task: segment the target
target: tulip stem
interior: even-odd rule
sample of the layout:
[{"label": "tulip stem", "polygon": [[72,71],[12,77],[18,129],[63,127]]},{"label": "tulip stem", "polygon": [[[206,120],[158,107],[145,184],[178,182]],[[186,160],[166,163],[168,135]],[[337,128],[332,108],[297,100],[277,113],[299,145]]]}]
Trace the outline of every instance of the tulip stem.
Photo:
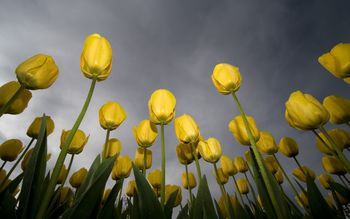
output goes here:
[{"label": "tulip stem", "polygon": [[333,140],[326,130],[325,130],[323,126],[320,126],[319,129],[331,144],[331,145],[335,151],[336,153],[336,155],[343,164],[345,167],[348,173],[350,173],[350,163],[341,151],[337,145]]},{"label": "tulip stem", "polygon": [[68,165],[67,172],[65,176],[63,181],[62,182],[60,187],[63,188],[66,181],[68,177],[69,172],[72,166],[73,160],[74,158],[74,154],[72,154]]},{"label": "tulip stem", "polygon": [[142,173],[145,178],[146,178],[146,171],[147,159],[146,148],[143,148],[144,155],[143,156],[143,166]]},{"label": "tulip stem", "polygon": [[237,191],[239,195],[243,206],[244,201],[242,195],[239,191],[237,182],[234,175],[232,175],[233,180],[234,180],[235,187],[236,193]]},{"label": "tulip stem", "polygon": [[216,164],[217,163],[213,163],[215,173],[216,177],[216,180],[220,188],[222,195],[223,196],[225,201],[224,204],[225,202],[225,207],[227,210],[229,214],[229,218],[233,218],[229,209],[230,209],[229,206],[229,201],[227,195],[227,194],[224,187],[219,180],[219,176],[218,171]]},{"label": "tulip stem", "polygon": [[257,197],[252,185],[251,184],[245,171],[244,174],[247,181],[251,191],[252,191],[252,193],[254,200],[257,200]]},{"label": "tulip stem", "polygon": [[338,177],[344,186],[349,189],[349,188],[345,182],[341,177],[339,174]]},{"label": "tulip stem", "polygon": [[102,161],[108,156],[109,152],[109,144],[108,144],[110,133],[110,129],[107,129],[106,135],[105,142],[102,153],[101,159]]},{"label": "tulip stem", "polygon": [[13,102],[18,98],[21,93],[25,88],[21,85],[11,98],[8,100],[6,104],[1,107],[0,112],[0,118],[5,112],[6,114],[6,112]]},{"label": "tulip stem", "polygon": [[197,153],[195,147],[193,143],[189,143],[191,144],[192,153],[195,158],[195,163],[197,171],[198,177],[198,182],[202,181],[201,180],[201,169],[200,167],[198,158]]},{"label": "tulip stem", "polygon": [[161,123],[161,154],[162,158],[161,169],[161,204],[162,208],[164,208],[165,200],[165,170],[166,166],[165,161],[166,161],[165,152],[165,148],[164,131],[164,125],[165,124]]},{"label": "tulip stem", "polygon": [[243,120],[246,130],[247,131],[253,153],[257,163],[258,169],[260,172],[263,179],[263,183],[265,184],[268,194],[274,210],[277,216],[277,218],[284,218],[284,214],[282,211],[281,207],[281,203],[279,203],[275,194],[272,182],[271,182],[266,168],[264,165],[262,156],[258,150],[256,146],[256,143],[250,128],[249,125],[246,115],[235,93],[236,92],[232,92],[232,95],[235,102],[239,110]]},{"label": "tulip stem", "polygon": [[245,194],[245,196],[248,202],[251,209],[253,210],[254,209],[252,205],[252,203],[248,196],[248,194]]},{"label": "tulip stem", "polygon": [[191,205],[193,201],[192,193],[190,185],[189,177],[188,172],[188,166],[189,165],[185,164],[185,168],[187,181],[187,188],[189,192],[190,200],[190,204],[189,204],[191,208]]},{"label": "tulip stem", "polygon": [[296,157],[296,156],[293,157],[294,161],[298,164],[297,165],[303,173],[306,177],[306,174],[304,170],[299,162]]},{"label": "tulip stem", "polygon": [[312,129],[314,130],[312,130],[313,132],[316,136],[324,145],[331,153],[332,155],[336,156],[336,155],[332,149],[331,146],[328,145],[322,137],[318,134],[316,130]]},{"label": "tulip stem", "polygon": [[71,143],[75,134],[79,127],[85,115],[92,97],[93,93],[97,80],[96,76],[92,81],[90,87],[89,91],[84,104],[81,111],[74,124],[72,129],[69,132],[68,136],[61,149],[61,151],[54,167],[51,178],[48,185],[47,189],[41,203],[40,207],[36,216],[36,219],[40,219],[44,218],[45,212],[48,206],[56,185],[57,180],[61,169],[68,151],[69,146]]},{"label": "tulip stem", "polygon": [[8,161],[4,161],[0,168],[0,172],[1,171],[7,162]]}]

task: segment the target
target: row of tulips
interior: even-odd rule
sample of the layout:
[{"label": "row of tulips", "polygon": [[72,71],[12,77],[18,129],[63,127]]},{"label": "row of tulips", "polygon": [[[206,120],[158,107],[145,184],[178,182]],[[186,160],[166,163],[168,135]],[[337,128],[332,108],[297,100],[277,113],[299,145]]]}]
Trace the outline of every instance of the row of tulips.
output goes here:
[{"label": "row of tulips", "polygon": [[[239,69],[233,65],[222,63],[215,66],[212,76],[212,82],[219,93],[232,96],[239,113],[228,124],[228,128],[238,143],[248,147],[244,157],[223,154],[220,141],[215,137],[206,138],[201,135],[199,126],[191,115],[185,114],[175,117],[176,98],[168,89],[161,89],[154,91],[148,100],[149,118],[142,121],[132,130],[138,147],[133,161],[129,156],[122,154],[122,144],[117,138],[110,138],[111,132],[117,129],[127,117],[127,113],[118,102],[107,102],[99,109],[99,121],[106,134],[100,154],[95,158],[89,170],[84,167],[70,174],[74,157],[81,153],[90,137],[79,128],[91,100],[96,83],[107,79],[112,69],[112,48],[107,39],[96,33],[86,37],[80,61],[81,70],[85,77],[91,79],[91,85],[81,111],[71,129],[62,131],[60,142],[61,151],[52,170],[46,170],[46,162],[52,157],[47,152],[47,136],[53,133],[55,124],[50,116],[44,115],[36,118],[28,128],[27,135],[30,139],[26,147],[19,139],[8,139],[0,145],[0,157],[3,161],[0,170],[0,213],[5,218],[73,218],[77,217],[90,218],[173,218],[173,207],[181,206],[177,218],[300,218],[308,217],[323,218],[344,218],[349,216],[350,182],[346,175],[350,172],[350,162],[344,154],[350,148],[350,133],[343,129],[337,128],[327,131],[323,126],[329,121],[333,124],[345,124],[350,126],[350,100],[337,96],[329,96],[321,103],[311,95],[297,91],[292,93],[286,103],[285,117],[289,125],[299,130],[314,132],[317,149],[326,155],[321,159],[325,172],[318,176],[321,186],[330,193],[325,199],[315,182],[316,175],[313,170],[302,164],[297,157],[299,153],[297,141],[289,137],[282,137],[278,144],[270,132],[260,130],[253,117],[246,114],[237,96],[242,79]],[[49,88],[58,77],[59,71],[53,59],[49,55],[38,54],[21,63],[16,70],[17,81],[8,82],[0,87],[0,117],[4,114],[19,114],[24,111],[32,97],[32,90]],[[166,142],[164,130],[174,120],[174,132],[179,142],[175,149],[178,160],[184,167],[182,174],[182,186],[188,193],[188,200],[182,200],[182,188],[177,185],[166,184]],[[339,44],[328,53],[319,57],[319,62],[331,73],[348,83],[350,76],[350,44]],[[221,193],[220,197],[212,197],[207,181],[207,176],[202,175],[200,158],[212,166],[213,174]],[[160,129],[161,161],[161,169],[154,169],[147,172],[152,166],[152,146],[158,138],[158,129]],[[285,170],[277,156],[278,152],[294,161],[297,168],[293,170],[292,175]],[[230,195],[225,187],[232,177],[235,193]],[[124,196],[122,191],[124,182],[129,177],[133,169],[134,180],[129,179]],[[113,188],[104,188],[110,176],[115,182]],[[15,177],[11,176],[21,162],[22,172]],[[286,187],[295,194],[295,202],[290,198],[286,191]],[[194,162],[196,173],[189,172],[189,167]],[[11,168],[7,168],[7,162],[14,162]],[[289,185],[282,186],[285,179]],[[68,160],[68,167],[63,163]],[[66,186],[67,179],[71,186]],[[299,208],[295,203],[299,204],[303,209]],[[331,175],[337,176],[336,181]]]}]

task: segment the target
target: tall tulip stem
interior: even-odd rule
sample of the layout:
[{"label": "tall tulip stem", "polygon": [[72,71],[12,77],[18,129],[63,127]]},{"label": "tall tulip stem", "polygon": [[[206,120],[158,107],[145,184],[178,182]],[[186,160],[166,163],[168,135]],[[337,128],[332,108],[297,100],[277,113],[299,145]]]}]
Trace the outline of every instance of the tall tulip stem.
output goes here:
[{"label": "tall tulip stem", "polygon": [[7,103],[0,108],[0,117],[5,113],[10,106],[17,98],[25,88],[21,85],[11,98],[9,99]]},{"label": "tall tulip stem", "polygon": [[102,161],[108,156],[109,152],[109,147],[108,143],[110,134],[110,129],[107,129],[106,135],[105,142],[102,153],[101,159]]},{"label": "tall tulip stem", "polygon": [[0,168],[0,172],[2,170],[7,162],[8,161],[4,161]]},{"label": "tall tulip stem", "polygon": [[80,125],[85,115],[92,97],[93,93],[97,80],[97,78],[93,78],[92,82],[91,83],[89,91],[82,109],[75,122],[72,129],[69,132],[68,136],[66,140],[63,144],[62,148],[53,170],[51,178],[48,185],[47,189],[43,198],[37,215],[36,214],[36,219],[40,219],[44,218],[45,214],[45,212],[48,206],[56,185],[58,177],[68,151],[69,146],[72,141],[74,136]]},{"label": "tall tulip stem", "polygon": [[253,187],[249,180],[247,175],[245,171],[244,174],[247,181],[251,191],[252,191],[252,194],[255,201],[257,200],[257,197]]},{"label": "tall tulip stem", "polygon": [[215,173],[217,182],[220,188],[222,195],[223,196],[225,201],[224,204],[225,202],[225,207],[229,213],[229,217],[230,219],[233,218],[233,215],[230,214],[229,206],[229,202],[227,194],[223,185],[220,183],[219,178],[218,170],[216,164],[217,163],[213,163]]},{"label": "tall tulip stem", "polygon": [[191,147],[193,155],[195,158],[195,163],[197,171],[198,176],[198,180],[200,183],[201,179],[201,174],[202,176],[201,171],[201,169],[199,163],[198,156],[196,150],[196,149],[193,143],[191,143]]},{"label": "tall tulip stem", "polygon": [[319,134],[316,130],[312,130],[313,132],[316,136],[324,145],[332,154],[332,155],[337,156],[332,149],[330,145],[328,145],[325,141]]},{"label": "tall tulip stem", "polygon": [[304,170],[296,157],[295,155],[293,158],[297,165],[304,174],[306,177],[306,174]]},{"label": "tall tulip stem", "polygon": [[232,175],[233,181],[234,179],[235,189],[238,194],[239,194],[242,204],[242,206],[244,202],[242,194],[239,192],[238,185],[234,175]]},{"label": "tall tulip stem", "polygon": [[165,152],[165,148],[164,131],[164,125],[162,122],[161,127],[161,154],[162,158],[161,169],[161,205],[164,209],[165,199],[165,170],[166,166],[165,162],[166,162]]},{"label": "tall tulip stem", "polygon": [[72,154],[68,165],[67,172],[61,185],[61,188],[63,188],[66,181],[68,177],[68,175],[72,166],[72,165],[74,158],[74,154]]},{"label": "tall tulip stem", "polygon": [[190,199],[190,206],[193,202],[192,191],[191,190],[189,181],[188,168],[187,164],[186,163],[185,167],[187,182],[187,189],[189,193]]}]

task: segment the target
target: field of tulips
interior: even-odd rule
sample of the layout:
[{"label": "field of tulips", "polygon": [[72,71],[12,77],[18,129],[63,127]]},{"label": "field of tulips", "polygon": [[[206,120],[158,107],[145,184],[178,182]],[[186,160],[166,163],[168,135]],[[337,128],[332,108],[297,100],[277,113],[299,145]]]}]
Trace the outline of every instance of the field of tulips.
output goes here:
[{"label": "field of tulips", "polygon": [[[97,82],[107,79],[112,69],[112,48],[108,40],[98,34],[92,34],[86,38],[80,58],[80,65],[83,75],[92,80],[84,104],[71,129],[62,131],[60,142],[60,152],[53,169],[47,169],[47,161],[52,158],[48,152],[47,137],[54,132],[55,124],[49,115],[42,115],[34,119],[26,133],[30,141],[25,145],[18,139],[8,139],[0,144],[0,218],[210,218],[350,218],[350,181],[347,174],[350,173],[350,162],[346,156],[350,149],[350,100],[337,96],[328,96],[321,102],[311,95],[296,91],[291,93],[285,104],[285,120],[290,126],[299,130],[311,132],[315,135],[315,143],[320,152],[324,154],[322,161],[324,172],[318,176],[298,158],[298,143],[288,136],[282,137],[277,143],[271,133],[259,129],[252,115],[247,115],[237,96],[241,83],[241,74],[238,67],[225,63],[216,64],[212,72],[213,91],[226,96],[232,96],[232,104],[237,107],[240,115],[232,115],[233,119],[228,122],[228,129],[233,135],[232,141],[248,148],[244,156],[222,153],[220,141],[214,137],[207,138],[201,135],[200,130],[195,120],[196,115],[176,115],[176,98],[168,89],[160,89],[153,92],[148,101],[149,117],[142,121],[132,130],[138,147],[133,160],[122,152],[121,143],[117,138],[110,138],[110,132],[117,129],[127,117],[127,113],[119,103],[109,101],[102,105],[98,113],[100,126],[104,129],[106,134],[103,146],[89,168],[82,168],[75,172],[70,171],[75,156],[82,152],[89,138],[79,127],[89,106]],[[5,114],[20,114],[25,110],[32,96],[31,90],[48,89],[55,81],[59,75],[59,71],[51,55],[37,54],[18,65],[15,71],[18,80],[9,82],[0,86],[0,117]],[[340,83],[350,83],[350,44],[340,43],[319,58],[319,63],[332,74],[345,81]],[[170,150],[165,137],[165,129],[173,129],[178,140],[178,144],[175,149],[179,163],[183,165],[182,175],[182,185],[166,184],[167,165],[165,157],[166,150]],[[292,173],[287,172],[276,155],[277,153],[297,166]],[[152,153],[161,153],[161,169],[152,169]],[[212,168],[213,175],[204,175],[201,170],[200,159]],[[221,197],[214,196],[209,189],[215,186],[220,187]],[[160,152],[150,150],[157,139],[162,148]],[[331,130],[325,130],[324,125],[329,122],[340,126]],[[229,194],[226,190],[225,186],[233,185],[235,193]],[[113,188],[107,188],[106,183],[110,178],[115,182]],[[208,185],[209,177],[214,177],[218,185]],[[293,192],[294,200],[286,192],[288,187]],[[189,165],[195,166],[196,173],[189,172]],[[187,201],[182,198],[183,192],[189,193]],[[125,186],[124,179],[134,177]],[[327,190],[328,196],[324,197],[322,190]],[[10,162],[14,163],[8,168]]]}]

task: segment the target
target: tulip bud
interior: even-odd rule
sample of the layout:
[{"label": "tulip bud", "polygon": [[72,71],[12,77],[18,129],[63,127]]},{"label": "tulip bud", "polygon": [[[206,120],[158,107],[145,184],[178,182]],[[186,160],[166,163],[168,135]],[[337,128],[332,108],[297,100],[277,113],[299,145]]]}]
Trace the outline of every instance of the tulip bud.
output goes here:
[{"label": "tulip bud", "polygon": [[256,145],[259,151],[266,154],[270,155],[274,154],[278,151],[278,147],[276,143],[274,138],[271,133],[265,131],[261,131],[260,133],[260,137],[259,141],[256,142]]},{"label": "tulip bud", "polygon": [[114,164],[112,171],[112,179],[114,180],[118,180],[120,179],[129,177],[132,167],[132,160],[126,155],[122,155],[124,156],[119,156]]},{"label": "tulip bud", "polygon": [[77,188],[79,188],[82,183],[84,180],[88,172],[86,168],[82,168],[80,169],[74,173],[72,175],[69,180],[69,184],[70,183],[72,187]]},{"label": "tulip bud", "polygon": [[311,130],[316,129],[328,122],[330,116],[328,112],[319,101],[309,94],[304,94],[300,91],[296,91],[291,94],[288,100],[285,104],[286,108],[285,117],[290,126],[302,130]]},{"label": "tulip bud", "polygon": [[229,178],[229,176],[224,173],[221,167],[217,169],[217,174],[214,169],[213,171],[213,174],[215,177],[218,183],[220,183],[222,185],[226,184],[228,182]]},{"label": "tulip bud", "polygon": [[84,46],[80,59],[80,63],[81,71],[83,72],[84,76],[91,79],[96,78],[98,82],[104,80],[109,76],[112,66],[112,48],[108,40],[96,33],[90,35],[85,39]]},{"label": "tulip bud", "polygon": [[103,195],[101,202],[102,205],[104,205],[108,198],[112,189],[105,189]]},{"label": "tulip bud", "polygon": [[340,160],[333,156],[324,156],[322,159],[322,165],[324,169],[327,173],[338,175],[345,175],[347,172],[343,164],[342,164]]},{"label": "tulip bud", "polygon": [[343,79],[344,82],[348,84],[350,84],[350,77],[347,77]]},{"label": "tulip bud", "polygon": [[299,152],[298,150],[298,146],[295,140],[289,137],[282,137],[279,143],[279,152],[286,156],[287,157],[295,157],[297,156]]},{"label": "tulip bud", "polygon": [[187,114],[183,114],[182,116],[176,118],[174,122],[175,132],[177,139],[184,144],[195,143],[197,142],[200,135],[200,131],[198,126],[194,120],[191,116]]},{"label": "tulip bud", "polygon": [[252,159],[252,155],[250,151],[248,150],[249,151],[245,151],[244,154],[246,160],[249,165],[251,165],[253,161]]},{"label": "tulip bud", "polygon": [[279,168],[275,174],[274,175],[274,176],[276,180],[279,184],[282,184],[284,180],[283,174],[281,169]]},{"label": "tulip bud", "polygon": [[138,127],[133,127],[133,132],[138,145],[141,147],[148,147],[152,146],[156,139],[158,134],[158,131],[156,125],[154,124],[149,120],[143,120],[139,123]]},{"label": "tulip bud", "polygon": [[350,76],[350,44],[348,43],[340,43],[338,44],[332,48],[330,52],[324,54],[318,58],[318,62],[331,73],[336,77],[339,78],[345,78]]},{"label": "tulip bud", "polygon": [[298,196],[295,196],[295,198],[297,202],[300,206],[304,208],[308,208],[309,204],[308,199],[305,193],[307,192],[302,192],[304,191],[300,192]]},{"label": "tulip bud", "polygon": [[329,175],[325,173],[322,174],[318,176],[319,181],[323,188],[324,187],[326,190],[330,190],[331,188],[330,184],[334,182],[333,178]]},{"label": "tulip bud", "polygon": [[233,161],[236,168],[238,172],[243,173],[247,172],[248,170],[248,166],[246,162],[243,158],[244,157],[238,156],[236,156]]},{"label": "tulip bud", "polygon": [[33,148],[32,148],[28,150],[23,159],[21,163],[21,169],[24,171],[28,168],[29,162],[30,161],[33,150]]},{"label": "tulip bud", "polygon": [[[328,130],[327,132],[331,138],[334,142],[337,147],[338,147],[340,151],[343,151],[344,147],[349,143],[349,139],[348,135],[344,130],[337,128],[336,129]],[[317,136],[316,139],[316,147],[322,152],[329,155],[336,153],[336,152],[331,145],[333,144],[325,137],[323,133],[320,133],[319,136],[323,139],[323,143]]]},{"label": "tulip bud", "polygon": [[123,108],[119,103],[107,101],[100,109],[99,112],[99,122],[102,128],[108,130],[113,130],[119,127],[124,120],[126,119],[127,115],[127,114]]},{"label": "tulip bud", "polygon": [[237,170],[233,162],[228,156],[224,155],[222,155],[220,159],[220,161],[221,167],[225,175],[232,176],[236,174],[237,172]]},{"label": "tulip bud", "polygon": [[136,194],[136,184],[135,180],[131,180],[130,182],[129,180],[126,191],[127,196],[132,197]]},{"label": "tulip bud", "polygon": [[279,167],[279,166],[276,160],[273,156],[267,156],[264,160],[264,162],[268,170],[273,174],[274,174],[278,171]]},{"label": "tulip bud", "polygon": [[191,147],[192,146],[180,143],[176,147],[176,151],[177,157],[180,163],[184,165],[189,164],[193,162],[194,158]]},{"label": "tulip bud", "polygon": [[68,171],[65,165],[63,164],[62,168],[61,169],[57,180],[57,184],[62,184],[64,180],[68,174]]},{"label": "tulip bud", "polygon": [[144,148],[137,148],[134,159],[134,165],[140,169],[144,169],[144,150],[146,150],[146,169],[149,169],[152,165],[152,151]]},{"label": "tulip bud", "polygon": [[220,94],[227,95],[233,92],[236,92],[240,87],[242,78],[238,67],[234,66],[230,64],[222,63],[215,65],[211,78],[214,85]]},{"label": "tulip bud", "polygon": [[211,137],[212,138],[209,138],[205,141],[200,141],[198,147],[199,147],[198,149],[201,155],[205,161],[212,163],[216,163],[220,158],[222,154],[221,146],[219,141],[215,138]]},{"label": "tulip bud", "polygon": [[110,138],[107,143],[107,147],[105,147],[105,143],[103,147],[104,148],[106,148],[106,153],[105,154],[106,158],[112,157],[115,156],[119,156],[120,153],[122,148],[122,144],[119,140],[115,138]]},{"label": "tulip bud", "polygon": [[350,122],[350,100],[344,98],[339,96],[327,96],[323,101],[323,106],[326,108],[330,115],[330,122],[333,124],[341,124]]},{"label": "tulip bud", "polygon": [[50,56],[42,54],[37,54],[28,59],[20,64],[16,69],[16,73],[19,83],[27,89],[35,90],[38,89],[45,89],[50,87],[55,81],[59,75],[59,71],[57,66],[55,63],[54,59]]},{"label": "tulip bud", "polygon": [[175,192],[177,192],[176,198],[174,203],[173,207],[175,207],[181,204],[182,198],[181,189],[182,188],[176,185],[166,185],[165,188],[165,203],[169,200],[170,196]]},{"label": "tulip bud", "polygon": [[249,193],[249,189],[247,180],[243,178],[239,178],[238,180],[237,178],[237,183],[238,191],[242,194],[247,194]]},{"label": "tulip bud", "polygon": [[[18,114],[22,113],[27,106],[32,96],[31,92],[27,89],[23,89],[17,97],[11,104],[4,113],[9,114]],[[16,81],[12,81],[5,84],[0,87],[0,108],[2,108],[14,95],[20,87],[21,85]]]},{"label": "tulip bud", "polygon": [[[239,143],[243,145],[249,146],[251,145],[247,130],[243,121],[243,119],[241,115],[239,115],[232,119],[228,125],[229,129],[235,138]],[[256,123],[253,117],[249,116],[247,116],[248,123],[252,134],[255,141],[256,142],[258,141],[260,137],[260,133],[256,125]]]},{"label": "tulip bud", "polygon": [[[218,203],[220,210],[220,211],[224,217],[224,218],[228,218],[228,210],[226,209],[225,198],[224,196],[221,196]],[[230,201],[232,206],[237,206],[238,200],[236,196],[230,196],[229,198],[229,202]]]},{"label": "tulip bud", "polygon": [[188,181],[187,178],[186,172],[183,172],[182,175],[182,184],[185,189],[188,189],[188,187],[191,189],[195,188],[197,185],[196,179],[193,173],[192,172],[188,172]]},{"label": "tulip bud", "polygon": [[315,175],[314,171],[312,171],[309,167],[305,166],[304,167],[303,165],[301,170],[299,167],[294,169],[293,171],[293,175],[298,179],[303,182],[306,182],[306,175],[304,174],[308,174],[311,179],[314,180],[316,176]]},{"label": "tulip bud", "polygon": [[[36,117],[28,128],[27,131],[27,136],[37,139],[39,135],[40,130],[41,122],[42,117]],[[51,118],[50,116],[45,116],[46,122],[46,133],[48,137],[54,130],[54,126],[55,128],[54,122]]]},{"label": "tulip bud", "polygon": [[[84,148],[84,147],[88,140],[89,136],[86,136],[84,132],[83,131],[78,129],[74,135],[74,136],[68,148],[68,153],[71,154],[77,154],[81,153]],[[61,138],[61,142],[60,146],[61,150],[63,146],[69,135],[70,131],[70,130],[68,131],[62,130]]]},{"label": "tulip bud", "polygon": [[72,192],[71,188],[67,187],[63,187],[60,191],[59,198],[59,203],[61,204],[65,202],[68,202],[71,197],[73,196],[73,192]]},{"label": "tulip bud", "polygon": [[7,140],[0,145],[0,158],[4,161],[9,161],[9,162],[13,161],[17,159],[17,157],[23,149],[23,145],[21,141],[18,139],[11,139]]},{"label": "tulip bud", "polygon": [[160,89],[153,92],[148,102],[148,106],[150,119],[153,123],[158,124],[168,124],[174,118],[175,114],[175,109],[176,101],[175,96],[168,90],[164,89]]},{"label": "tulip bud", "polygon": [[152,186],[153,188],[160,189],[161,185],[161,171],[159,169],[155,169],[155,170],[150,171],[148,175],[148,180]]}]

